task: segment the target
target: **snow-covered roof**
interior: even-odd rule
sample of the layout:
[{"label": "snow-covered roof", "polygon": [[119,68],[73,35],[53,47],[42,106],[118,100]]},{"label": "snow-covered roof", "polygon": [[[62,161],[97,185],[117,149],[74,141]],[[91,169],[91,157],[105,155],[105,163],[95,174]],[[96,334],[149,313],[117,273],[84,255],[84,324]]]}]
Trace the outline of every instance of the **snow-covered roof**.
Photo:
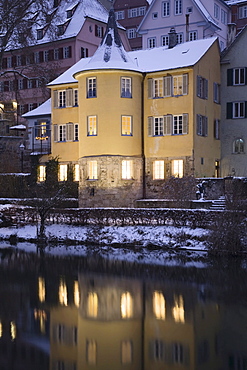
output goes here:
[{"label": "snow-covered roof", "polygon": [[44,116],[51,115],[51,99],[49,99],[46,101],[38,107],[22,115],[22,117],[26,118],[30,118],[34,116],[36,117],[39,116]]},{"label": "snow-covered roof", "polygon": [[237,4],[246,3],[247,1],[245,0],[230,0],[226,1],[227,5],[233,5]]}]

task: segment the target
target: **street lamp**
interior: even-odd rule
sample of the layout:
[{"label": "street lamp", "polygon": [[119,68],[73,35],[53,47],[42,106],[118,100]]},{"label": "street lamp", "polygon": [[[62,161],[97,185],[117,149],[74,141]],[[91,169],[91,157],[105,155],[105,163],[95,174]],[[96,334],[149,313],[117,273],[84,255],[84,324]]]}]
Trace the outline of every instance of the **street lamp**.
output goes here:
[{"label": "street lamp", "polygon": [[21,172],[23,172],[23,169],[24,165],[23,167],[24,162],[23,164],[24,160],[24,149],[25,147],[23,143],[21,143],[19,147],[20,148],[21,156]]}]

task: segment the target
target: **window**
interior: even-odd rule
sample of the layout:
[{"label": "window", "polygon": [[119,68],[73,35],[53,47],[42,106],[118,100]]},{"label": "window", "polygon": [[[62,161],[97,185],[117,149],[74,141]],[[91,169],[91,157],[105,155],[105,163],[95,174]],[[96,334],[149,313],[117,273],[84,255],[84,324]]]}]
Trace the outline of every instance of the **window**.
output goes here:
[{"label": "window", "polygon": [[136,38],[136,28],[129,28],[131,29],[127,29],[127,35],[128,39],[132,39]]},{"label": "window", "polygon": [[164,345],[162,341],[160,340],[155,340],[153,344],[154,358],[155,361],[162,361],[164,357]]},{"label": "window", "polygon": [[97,364],[96,363],[97,355],[97,346],[96,341],[91,339],[92,340],[87,340],[86,347],[86,357],[88,364],[93,365]]},{"label": "window", "polygon": [[122,163],[122,179],[129,180],[133,178],[133,164],[132,160],[123,160]]},{"label": "window", "polygon": [[163,293],[159,291],[155,291],[153,294],[153,312],[156,318],[161,320],[165,320],[165,299]]},{"label": "window", "polygon": [[89,161],[88,164],[88,180],[96,180],[98,179],[97,166],[97,161]]},{"label": "window", "polygon": [[73,180],[77,182],[78,181],[80,180],[80,177],[79,164],[74,164],[73,173]]},{"label": "window", "polygon": [[120,11],[116,11],[115,14],[116,20],[121,20],[125,18],[125,14],[124,10]]},{"label": "window", "polygon": [[88,78],[87,81],[87,98],[95,98],[97,97],[96,90],[96,77],[91,77],[93,78]]},{"label": "window", "polygon": [[24,89],[24,80],[23,79],[19,79],[18,82],[18,89],[20,90]]},{"label": "window", "polygon": [[197,95],[199,98],[206,99],[208,98],[208,80],[200,76],[197,76]]},{"label": "window", "polygon": [[173,76],[173,94],[174,96],[183,95],[187,95],[188,93],[188,74],[182,74],[184,75]]},{"label": "window", "polygon": [[95,26],[95,36],[98,37],[102,38],[104,33],[104,28],[102,26],[96,25]]},{"label": "window", "polygon": [[175,10],[174,14],[177,15],[181,15],[182,13],[182,0],[175,0]]},{"label": "window", "polygon": [[176,35],[177,39],[177,44],[183,43],[183,33],[177,33],[177,37]]},{"label": "window", "polygon": [[172,314],[175,322],[180,323],[178,322],[183,323],[185,322],[184,313],[184,304],[182,295],[175,295],[174,298],[174,306],[172,310]]},{"label": "window", "polygon": [[219,5],[215,4],[214,4],[214,17],[217,19],[221,18],[220,17],[220,10]]},{"label": "window", "polygon": [[198,114],[197,115],[197,135],[206,137],[207,135],[208,137],[208,118],[205,116]]},{"label": "window", "polygon": [[12,68],[12,57],[7,57],[7,68]]},{"label": "window", "polygon": [[214,122],[214,138],[218,140],[220,139],[220,120],[216,119]]},{"label": "window", "polygon": [[121,77],[121,97],[128,98],[132,98],[132,79],[129,77]]},{"label": "window", "polygon": [[221,22],[226,25],[227,25],[228,21],[227,12],[222,9],[221,10]]},{"label": "window", "polygon": [[197,35],[197,31],[190,31],[189,34],[189,41],[197,40],[198,36]]},{"label": "window", "polygon": [[234,139],[233,146],[233,153],[235,153],[239,154],[244,153],[244,140],[240,138],[239,138],[235,140]]},{"label": "window", "polygon": [[164,160],[155,160],[153,163],[153,178],[154,180],[158,180],[162,179],[163,180],[165,176],[164,169]]},{"label": "window", "polygon": [[121,317],[124,319],[131,318],[133,315],[133,299],[130,293],[130,292],[125,291],[121,296]]},{"label": "window", "polygon": [[164,134],[164,117],[162,116],[160,117],[154,117],[154,136],[163,136]]},{"label": "window", "polygon": [[152,93],[153,98],[158,98],[163,97],[163,78],[155,78],[157,79],[153,79],[153,84],[152,82],[153,90],[153,95]]},{"label": "window", "polygon": [[177,115],[173,116],[173,127],[172,134],[175,135],[187,134],[188,132],[188,114],[183,114],[181,115]]},{"label": "window", "polygon": [[135,17],[144,16],[146,12],[146,7],[144,6],[145,7],[141,7],[129,9],[128,13],[128,17],[131,18]]},{"label": "window", "polygon": [[63,48],[63,58],[66,59],[71,58],[71,46],[67,46]]},{"label": "window", "polygon": [[98,315],[98,297],[97,293],[93,292],[89,292],[88,294],[87,301],[87,313],[88,317],[96,318]]},{"label": "window", "polygon": [[40,182],[42,182],[46,180],[46,166],[44,165],[40,165],[38,168],[38,177],[37,181]]},{"label": "window", "polygon": [[233,85],[245,85],[245,75],[246,71],[245,68],[236,68],[234,69],[233,70]]},{"label": "window", "polygon": [[79,141],[79,125],[78,124],[74,124],[74,141]]},{"label": "window", "polygon": [[64,90],[59,90],[58,93],[58,107],[60,107],[61,108],[66,106],[66,91]]},{"label": "window", "polygon": [[168,46],[169,44],[169,36],[167,35],[163,36],[161,36],[161,46]]},{"label": "window", "polygon": [[178,343],[174,343],[173,346],[173,359],[174,363],[181,364],[183,363],[183,348],[182,344]]},{"label": "window", "polygon": [[183,176],[183,160],[172,160],[172,176],[180,178],[184,177]]},{"label": "window", "polygon": [[152,38],[148,38],[147,43],[149,44],[147,45],[149,49],[154,48],[156,47],[156,38],[154,37],[150,37]]},{"label": "window", "polygon": [[213,99],[215,103],[219,104],[220,102],[220,85],[218,83],[214,83],[213,86]]},{"label": "window", "polygon": [[245,103],[243,102],[234,102],[233,105],[233,118],[244,118],[245,116]]},{"label": "window", "polygon": [[39,29],[38,31],[37,29],[37,40],[41,40],[43,37],[44,32],[43,29]]},{"label": "window", "polygon": [[124,340],[126,341],[122,341],[121,346],[121,360],[122,364],[128,364],[132,363],[132,357],[133,349],[132,342],[129,340]]},{"label": "window", "polygon": [[17,55],[17,57],[16,62],[17,66],[21,66],[22,64],[22,59],[21,55]]},{"label": "window", "polygon": [[60,164],[59,167],[58,177],[58,181],[67,181],[67,168],[68,170],[67,164]]},{"label": "window", "polygon": [[78,106],[78,89],[73,89],[73,106]]},{"label": "window", "polygon": [[157,19],[158,18],[158,14],[159,13],[156,12],[152,13],[152,17],[153,19]]},{"label": "window", "polygon": [[87,136],[97,136],[97,117],[95,116],[88,116],[87,119]]},{"label": "window", "polygon": [[247,5],[243,5],[245,6],[240,6],[239,9],[239,17],[240,19],[245,18],[247,18]]},{"label": "window", "polygon": [[48,62],[49,60],[49,52],[50,51],[46,50],[44,52],[44,62]]},{"label": "window", "polygon": [[54,50],[54,60],[58,60],[59,58],[59,49],[57,48],[55,49]]},{"label": "window", "polygon": [[81,58],[85,58],[88,57],[89,53],[88,55],[88,48],[81,47]]},{"label": "window", "polygon": [[63,125],[59,125],[58,128],[58,141],[66,141],[66,126],[65,124]]},{"label": "window", "polygon": [[168,17],[170,14],[170,1],[166,1],[162,3],[162,16],[164,17]]},{"label": "window", "polygon": [[121,134],[124,136],[132,136],[132,116],[122,116],[121,119],[122,123],[121,126],[122,126],[121,130]]}]

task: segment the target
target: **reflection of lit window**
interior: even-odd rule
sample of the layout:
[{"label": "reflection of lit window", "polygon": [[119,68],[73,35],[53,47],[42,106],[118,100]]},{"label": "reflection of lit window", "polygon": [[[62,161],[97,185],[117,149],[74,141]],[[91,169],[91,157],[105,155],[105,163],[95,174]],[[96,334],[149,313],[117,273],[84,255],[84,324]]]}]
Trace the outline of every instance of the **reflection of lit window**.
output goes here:
[{"label": "reflection of lit window", "polygon": [[183,363],[183,346],[179,343],[175,343],[173,346],[173,359],[175,363],[179,363],[179,364]]},{"label": "reflection of lit window", "polygon": [[43,310],[39,310],[35,309],[34,312],[34,316],[35,320],[39,320],[40,328],[41,333],[45,334],[46,330],[45,329],[45,323],[47,319],[47,316],[45,311]]},{"label": "reflection of lit window", "polygon": [[131,318],[133,315],[133,300],[131,294],[128,292],[126,292],[121,295],[121,314],[122,318]]},{"label": "reflection of lit window", "polygon": [[39,300],[41,303],[45,301],[45,282],[44,278],[40,277],[38,279],[38,292]]},{"label": "reflection of lit window", "polygon": [[67,296],[67,288],[65,282],[61,280],[60,282],[59,289],[59,303],[62,305],[66,306],[68,305]]},{"label": "reflection of lit window", "polygon": [[132,362],[132,342],[129,340],[125,340],[127,341],[122,341],[121,348],[121,360],[123,364],[128,364]]},{"label": "reflection of lit window", "polygon": [[1,338],[3,334],[2,331],[2,323],[0,321],[0,338]]},{"label": "reflection of lit window", "polygon": [[80,301],[79,285],[78,281],[75,281],[74,284],[74,303],[76,307],[79,307]]},{"label": "reflection of lit window", "polygon": [[11,338],[12,340],[16,339],[16,326],[15,322],[11,321],[10,326],[10,332]]},{"label": "reflection of lit window", "polygon": [[165,301],[164,296],[161,292],[157,291],[156,290],[153,294],[153,310],[154,314],[157,319],[161,319],[164,320],[165,318]]},{"label": "reflection of lit window", "polygon": [[185,322],[184,315],[184,304],[182,295],[178,295],[180,296],[174,296],[174,306],[172,311],[175,322],[180,322],[184,323]]},{"label": "reflection of lit window", "polygon": [[86,354],[87,362],[92,365],[95,365],[96,363],[97,348],[96,341],[94,340],[88,340],[87,343],[86,350]]},{"label": "reflection of lit window", "polygon": [[89,317],[97,317],[98,313],[98,297],[96,293],[95,292],[91,292],[88,294],[87,307],[87,313]]}]

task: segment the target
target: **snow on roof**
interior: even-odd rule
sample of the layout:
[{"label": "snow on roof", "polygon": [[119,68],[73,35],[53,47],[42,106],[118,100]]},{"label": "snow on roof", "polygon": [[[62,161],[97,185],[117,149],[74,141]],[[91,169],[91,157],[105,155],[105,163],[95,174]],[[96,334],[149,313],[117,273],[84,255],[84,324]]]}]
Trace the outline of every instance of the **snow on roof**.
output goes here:
[{"label": "snow on roof", "polygon": [[217,23],[212,17],[205,7],[201,2],[200,0],[193,0],[193,1],[205,18],[216,27],[219,29],[220,29],[220,28]]},{"label": "snow on roof", "polygon": [[[174,48],[169,49],[166,47],[162,47],[150,49],[125,52],[128,58],[128,62],[121,61],[114,46],[110,61],[106,61],[102,60],[103,50],[101,45],[98,50],[99,50],[95,58],[94,57],[82,59],[57,78],[48,84],[48,86],[71,83],[76,83],[75,75],[80,72],[98,69],[122,69],[138,71],[142,73],[149,72],[162,71],[192,66],[196,64],[209,49],[218,38],[215,37],[205,39],[201,39],[176,45]],[[92,58],[92,64],[90,62]]]},{"label": "snow on roof", "polygon": [[20,124],[18,125],[12,126],[8,129],[15,130],[26,130],[26,126],[22,124]]},{"label": "snow on roof", "polygon": [[228,4],[226,5],[233,5],[237,4],[246,3],[246,0],[229,0],[225,2]]},{"label": "snow on roof", "polygon": [[49,99],[46,101],[38,107],[22,115],[22,117],[26,118],[30,118],[34,116],[36,117],[39,116],[47,115],[51,115],[51,99]]}]

